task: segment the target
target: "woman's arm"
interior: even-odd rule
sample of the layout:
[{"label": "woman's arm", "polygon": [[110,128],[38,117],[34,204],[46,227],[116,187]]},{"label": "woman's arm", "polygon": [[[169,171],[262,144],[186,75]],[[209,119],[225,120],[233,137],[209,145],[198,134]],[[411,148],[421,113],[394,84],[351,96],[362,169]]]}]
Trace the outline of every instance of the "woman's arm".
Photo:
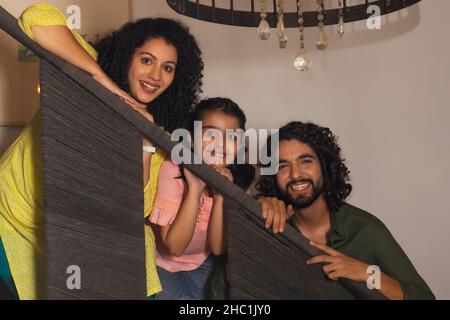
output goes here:
[{"label": "woman's arm", "polygon": [[124,91],[105,74],[96,61],[80,44],[75,38],[70,30],[67,26],[59,25],[51,25],[49,26],[32,26],[32,30],[34,39],[41,47],[83,70],[89,74],[98,82],[107,89],[118,96],[124,101],[138,111],[145,108],[145,106],[139,103]]},{"label": "woman's arm", "polygon": [[88,53],[77,41],[68,27],[60,25],[56,25],[54,26],[32,26],[32,28],[34,39],[40,46],[70,63],[87,72],[93,77],[97,77],[104,74],[104,73],[93,57],[91,57]]}]

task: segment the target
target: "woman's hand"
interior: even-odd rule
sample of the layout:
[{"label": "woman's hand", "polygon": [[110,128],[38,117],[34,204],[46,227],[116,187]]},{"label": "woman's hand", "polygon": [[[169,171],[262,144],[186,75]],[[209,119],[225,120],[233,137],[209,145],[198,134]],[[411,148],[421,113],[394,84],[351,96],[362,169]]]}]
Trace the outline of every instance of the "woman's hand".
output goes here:
[{"label": "woman's hand", "polygon": [[[137,111],[141,110],[145,110],[146,106],[142,104],[137,101],[124,91],[110,78],[102,71],[98,71],[98,72],[92,75],[92,78],[97,81],[97,82],[117,96],[126,103],[133,107]],[[153,123],[153,117],[151,121]]]}]

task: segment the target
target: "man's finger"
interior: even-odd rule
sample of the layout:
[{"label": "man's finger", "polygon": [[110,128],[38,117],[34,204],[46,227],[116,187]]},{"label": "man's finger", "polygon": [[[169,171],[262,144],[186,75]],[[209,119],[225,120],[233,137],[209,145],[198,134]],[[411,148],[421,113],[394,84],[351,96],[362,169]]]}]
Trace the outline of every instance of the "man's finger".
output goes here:
[{"label": "man's finger", "polygon": [[282,232],[285,230],[285,226],[287,218],[286,208],[284,202],[280,201],[277,203],[279,204],[280,216],[280,222],[279,231]]},{"label": "man's finger", "polygon": [[274,214],[273,210],[273,206],[272,204],[268,204],[267,213],[265,224],[265,228],[268,229],[272,225],[273,221]]},{"label": "man's finger", "polygon": [[278,233],[279,231],[281,219],[281,215],[279,211],[279,207],[278,204],[274,206],[274,215],[272,229],[274,233]]},{"label": "man's finger", "polygon": [[328,254],[332,256],[337,256],[341,254],[337,251],[323,244],[317,242],[311,241],[310,240],[310,245],[319,249]]},{"label": "man's finger", "polygon": [[343,277],[343,275],[342,271],[336,270],[338,271],[334,271],[328,274],[327,275],[329,279],[330,277],[330,279],[335,281],[339,280],[339,278]]},{"label": "man's finger", "polygon": [[327,275],[331,273],[332,272],[336,271],[338,268],[338,266],[336,264],[332,263],[325,265],[322,267],[322,269]]},{"label": "man's finger", "polygon": [[262,198],[261,200],[260,198],[261,209],[263,218],[266,219],[267,217],[267,204],[264,200],[264,198]]},{"label": "man's finger", "polygon": [[307,264],[311,264],[309,265],[320,263],[332,263],[334,260],[332,256],[326,255],[321,255],[312,258],[308,260],[307,259]]}]

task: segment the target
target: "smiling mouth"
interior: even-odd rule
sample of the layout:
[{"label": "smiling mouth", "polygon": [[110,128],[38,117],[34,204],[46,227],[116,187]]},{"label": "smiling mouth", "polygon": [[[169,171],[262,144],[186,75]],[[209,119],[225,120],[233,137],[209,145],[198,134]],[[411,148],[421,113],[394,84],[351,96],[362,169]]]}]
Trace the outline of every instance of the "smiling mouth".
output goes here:
[{"label": "smiling mouth", "polygon": [[143,81],[140,81],[141,85],[144,90],[144,91],[152,93],[156,92],[159,88],[159,86],[154,86],[147,83]]},{"label": "smiling mouth", "polygon": [[296,191],[302,191],[307,189],[310,185],[310,183],[295,183],[297,184],[293,184],[289,187],[293,190]]}]

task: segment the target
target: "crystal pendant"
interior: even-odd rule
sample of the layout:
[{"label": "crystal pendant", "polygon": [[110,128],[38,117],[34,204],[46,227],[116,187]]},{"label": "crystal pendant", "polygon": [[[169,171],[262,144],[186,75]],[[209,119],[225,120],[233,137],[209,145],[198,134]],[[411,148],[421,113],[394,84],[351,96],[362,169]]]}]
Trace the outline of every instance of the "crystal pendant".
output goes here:
[{"label": "crystal pendant", "polygon": [[281,49],[285,49],[287,46],[288,38],[287,40],[287,36],[285,33],[283,36],[279,38],[279,45]]},{"label": "crystal pendant", "polygon": [[295,58],[294,63],[295,68],[301,71],[311,70],[312,68],[312,60],[305,50],[301,50],[297,57]]},{"label": "crystal pendant", "polygon": [[285,30],[283,18],[279,18],[277,24],[277,33],[279,40],[279,45],[281,49],[282,49],[286,48],[287,44],[287,35]]},{"label": "crystal pendant", "polygon": [[321,28],[318,33],[317,35],[316,46],[319,50],[324,50],[327,48],[328,44],[327,36],[323,29]]},{"label": "crystal pendant", "polygon": [[258,28],[258,35],[261,40],[265,40],[269,39],[270,35],[270,26],[266,19],[264,18],[262,18]]},{"label": "crystal pendant", "polygon": [[341,38],[342,37],[345,31],[344,20],[342,14],[339,19],[338,26],[338,34]]}]

